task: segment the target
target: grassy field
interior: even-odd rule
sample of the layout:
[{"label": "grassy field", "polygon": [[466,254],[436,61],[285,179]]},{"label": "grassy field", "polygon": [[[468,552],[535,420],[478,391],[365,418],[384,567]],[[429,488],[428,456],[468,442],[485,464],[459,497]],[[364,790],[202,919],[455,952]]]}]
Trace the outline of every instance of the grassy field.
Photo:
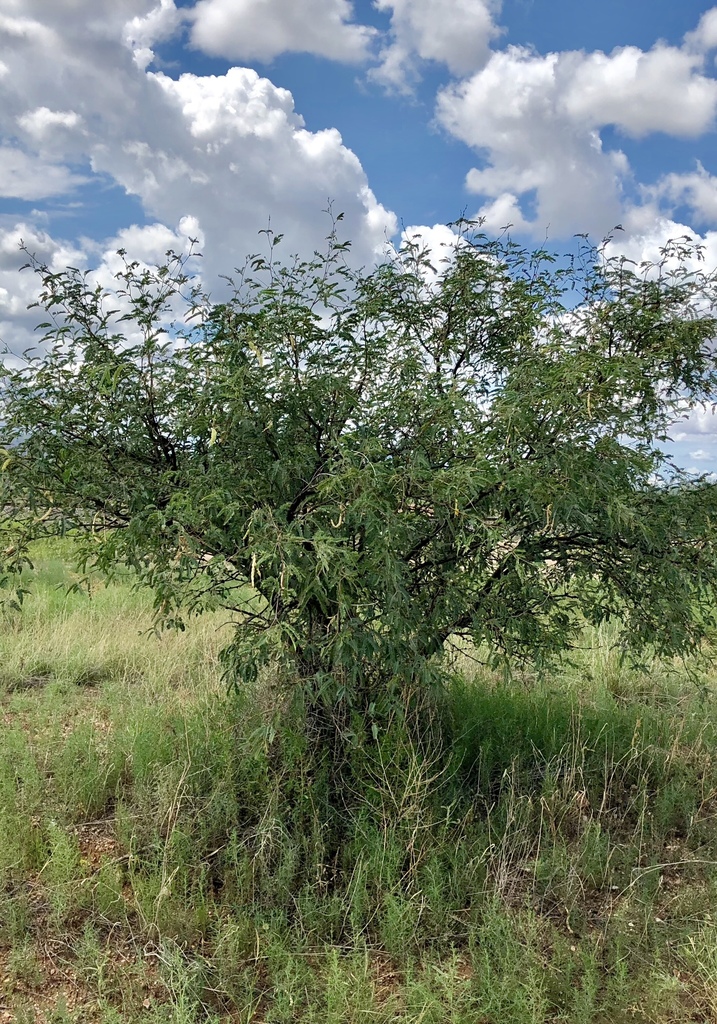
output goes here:
[{"label": "grassy field", "polygon": [[[266,679],[252,694],[227,697],[217,660],[229,628],[220,616],[207,616],[183,633],[152,635],[150,598],[119,584],[67,596],[62,548],[39,550],[34,594],[19,612],[4,619],[0,641],[0,1022],[195,1022],[505,1024],[717,1021],[717,712],[713,677],[681,665],[655,665],[643,675],[620,666],[605,634],[590,634],[576,664],[546,678],[505,680],[459,658],[455,684],[434,711],[444,747],[395,723],[345,765],[339,792],[331,768],[305,748],[297,713]],[[266,727],[277,711],[284,726],[273,735]]]}]

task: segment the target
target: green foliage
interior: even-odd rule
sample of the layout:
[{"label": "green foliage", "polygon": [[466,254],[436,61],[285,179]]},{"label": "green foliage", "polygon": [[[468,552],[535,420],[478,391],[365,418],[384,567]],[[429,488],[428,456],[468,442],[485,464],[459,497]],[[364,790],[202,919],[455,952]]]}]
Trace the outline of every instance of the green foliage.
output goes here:
[{"label": "green foliage", "polygon": [[[22,560],[28,538],[59,528],[79,537],[82,563],[112,576],[127,566],[154,591],[160,619],[181,626],[181,614],[219,606],[236,613],[236,628],[224,660],[232,679],[253,679],[268,662],[306,690],[309,708],[329,707],[343,740],[375,739],[394,698],[424,688],[437,678],[446,641],[464,635],[494,655],[545,659],[572,646],[584,619],[596,625],[619,614],[623,647],[668,653],[695,650],[714,627],[716,487],[673,470],[659,448],[669,424],[685,407],[715,397],[713,277],[693,269],[695,252],[687,240],[667,246],[659,264],[638,266],[584,245],[570,262],[489,238],[462,222],[460,239],[437,270],[411,240],[371,272],[353,272],[334,227],[324,256],[280,264],[271,232],[269,257],[251,257],[220,304],[193,290],[178,256],[155,270],[127,261],[112,296],[72,269],[58,274],[30,259],[42,282],[41,304],[49,313],[43,345],[18,368],[7,363],[3,385],[3,501],[9,562]],[[314,727],[326,729],[326,713],[314,712]]]}]

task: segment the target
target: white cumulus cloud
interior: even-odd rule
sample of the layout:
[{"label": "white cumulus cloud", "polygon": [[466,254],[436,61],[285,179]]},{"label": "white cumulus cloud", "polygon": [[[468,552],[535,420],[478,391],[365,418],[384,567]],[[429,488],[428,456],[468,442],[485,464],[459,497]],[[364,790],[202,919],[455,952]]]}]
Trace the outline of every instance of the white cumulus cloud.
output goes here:
[{"label": "white cumulus cloud", "polygon": [[[554,237],[582,230],[600,236],[626,217],[625,191],[634,182],[628,159],[619,147],[606,148],[600,131],[609,125],[634,138],[658,131],[678,137],[695,137],[711,129],[717,109],[717,81],[704,73],[705,56],[686,47],[672,47],[659,43],[647,52],[634,47],[619,47],[611,53],[572,51],[542,55],[527,47],[512,46],[492,54],[485,66],[469,77],[438,91],[435,119],[445,130],[477,151],[484,164],[471,170],[465,179],[468,190],[484,198],[478,213],[493,231],[507,223],[541,236],[547,229]],[[667,183],[662,186],[663,197],[681,190],[707,208],[709,187],[702,179]]]},{"label": "white cumulus cloud", "polygon": [[[693,444],[717,441],[717,416],[712,405],[706,403],[691,407],[685,402],[680,418],[676,420],[670,432],[671,440],[678,443],[687,442]],[[692,456],[693,460],[697,458],[693,453]]]},{"label": "white cumulus cloud", "polygon": [[138,14],[125,22],[123,35],[125,43],[132,49],[137,47],[149,48],[157,42],[171,38],[179,28],[182,22],[182,12],[176,6],[173,0],[160,0],[155,6],[145,13]]},{"label": "white cumulus cloud", "polygon": [[[450,226],[442,224],[431,225],[410,225],[401,231],[400,247],[409,247],[416,256],[420,256],[422,261],[420,272],[428,291],[432,289],[446,268],[453,260],[456,250],[462,243],[460,235]],[[396,249],[390,247],[389,251],[396,253]]]},{"label": "white cumulus cloud", "polygon": [[564,109],[561,58],[558,54],[537,55],[527,48],[511,47],[492,56],[486,67],[468,79],[442,89],[437,98],[437,118],[441,126],[485,156],[485,166],[470,170],[465,183],[471,192],[485,197],[485,204],[477,213],[489,218],[491,229],[506,215],[521,227],[529,226],[542,235],[549,227],[551,235],[565,235],[576,230],[603,233],[618,221],[621,208],[621,181],[628,171],[627,160],[620,151],[604,151],[599,133],[589,125],[574,122]]},{"label": "white cumulus cloud", "polygon": [[43,105],[27,111],[17,117],[17,127],[26,145],[45,161],[61,161],[68,158],[74,153],[82,160],[82,154],[86,145],[86,132],[82,116],[73,110],[55,110]]},{"label": "white cumulus cloud", "polygon": [[37,299],[39,284],[37,277],[29,270],[19,271],[20,266],[27,261],[27,255],[20,250],[21,243],[53,272],[60,272],[70,265],[83,269],[86,264],[86,255],[77,245],[51,237],[48,233],[27,222],[18,222],[0,228],[0,350],[18,354],[38,344],[38,335],[33,328],[46,317],[38,309],[29,310],[28,306]]},{"label": "white cumulus cloud", "polygon": [[19,125],[36,138],[41,138],[49,132],[56,128],[75,128],[81,123],[81,119],[75,111],[54,111],[45,106],[41,106],[34,110],[27,112],[18,119]]},{"label": "white cumulus cloud", "polygon": [[[196,283],[200,281],[201,260],[190,258],[195,249],[194,240],[201,246],[203,240],[199,226],[191,217],[182,219],[174,230],[161,223],[125,228],[101,245],[87,238],[79,245],[54,237],[30,223],[20,222],[0,229],[0,351],[11,353],[10,359],[17,362],[20,354],[39,345],[44,331],[35,329],[37,324],[48,319],[46,312],[41,309],[28,307],[37,300],[41,286],[40,277],[29,268],[19,272],[21,264],[28,262],[28,254],[53,273],[61,273],[69,266],[87,272],[88,287],[98,285],[113,294],[112,305],[117,311],[115,320],[130,308],[128,301],[115,293],[118,287],[117,274],[125,269],[125,262],[117,250],[126,250],[130,259],[139,263],[139,270],[156,266],[164,262],[168,249],[186,258],[185,269]],[[186,306],[181,299],[176,299],[169,315],[181,320],[186,314]],[[125,330],[124,326],[117,323],[117,330]]]},{"label": "white cumulus cloud", "polygon": [[685,240],[692,252],[691,256],[683,258],[688,269],[696,271],[717,267],[717,230],[707,230],[702,233],[696,232],[692,226],[676,220],[660,211],[654,203],[640,204],[627,210],[624,220],[624,231],[615,234],[607,248],[607,255],[623,255],[637,264],[658,264],[664,259],[663,251],[668,241]]},{"label": "white cumulus cloud", "polygon": [[136,65],[141,69],[145,68],[156,58],[152,47],[155,43],[169,39],[180,29],[183,19],[182,12],[177,8],[173,0],[159,0],[156,6],[144,14],[138,14],[126,22],[124,28],[124,42],[133,53]]},{"label": "white cumulus cloud", "polygon": [[686,173],[670,173],[662,176],[655,185],[645,191],[649,198],[655,200],[666,200],[672,205],[684,205],[690,210],[696,224],[717,224],[717,177],[710,174],[699,161],[694,172]]},{"label": "white cumulus cloud", "polygon": [[[147,71],[134,52],[175,31],[177,8],[170,0],[28,0],[0,0],[0,49],[10,72],[0,78],[0,130],[21,144],[0,149],[0,193],[31,199],[66,193],[78,185],[77,166],[88,166],[103,180],[112,180],[141,201],[146,217],[173,230],[184,218],[191,217],[205,240],[205,272],[208,283],[229,272],[263,244],[257,233],[271,222],[285,236],[284,251],[309,255],[322,246],[330,222],[320,213],[332,199],[335,212],[343,212],[345,236],[353,240],[356,262],[370,262],[396,228],[396,217],[377,201],[358,158],[344,143],[336,128],[308,132],[290,93],[248,68],[235,67],[215,76],[185,74],[175,79],[164,73]],[[321,9],[347,13],[350,6],[333,3]]]},{"label": "white cumulus cloud", "polygon": [[699,53],[708,52],[713,49],[717,48],[717,7],[712,7],[703,14],[695,30],[687,33],[684,38],[685,46],[688,50]]},{"label": "white cumulus cloud", "polygon": [[593,127],[614,125],[629,135],[638,137],[657,131],[680,137],[697,137],[712,126],[717,105],[717,81],[702,74],[704,57],[675,47],[658,44],[647,53],[634,46],[619,47],[609,55],[599,52],[562,54],[560,60],[564,109],[569,119],[576,124],[585,123]]},{"label": "white cumulus cloud", "polygon": [[69,193],[87,180],[76,174],[68,167],[40,159],[37,155],[29,153],[10,145],[0,145],[0,196],[35,201]]},{"label": "white cumulus cloud", "polygon": [[465,75],[482,67],[490,58],[490,43],[499,36],[501,31],[494,20],[501,10],[502,0],[444,0],[443,4],[431,0],[373,0],[376,9],[391,13],[390,42],[381,50],[379,66],[371,70],[370,77],[397,91],[408,91],[418,75],[420,62],[430,60],[444,64],[454,75]]},{"label": "white cumulus cloud", "polygon": [[193,45],[207,54],[238,60],[260,59],[267,62],[283,52],[305,52],[339,61],[360,62],[367,58],[376,32],[373,28],[353,22],[353,5],[347,0],[238,0],[200,0],[187,14],[192,23],[191,38]]}]

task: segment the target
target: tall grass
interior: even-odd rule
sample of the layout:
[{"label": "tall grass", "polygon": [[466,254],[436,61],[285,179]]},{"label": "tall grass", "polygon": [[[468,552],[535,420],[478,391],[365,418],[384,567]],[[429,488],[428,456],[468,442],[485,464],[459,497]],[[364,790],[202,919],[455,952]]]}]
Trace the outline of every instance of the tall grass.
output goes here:
[{"label": "tall grass", "polygon": [[667,664],[639,674],[618,663],[605,634],[585,635],[587,649],[576,663],[549,678],[506,680],[464,661],[447,693],[432,706],[429,732],[395,720],[372,742],[351,752],[340,776],[305,743],[300,702],[284,702],[276,731],[264,728],[277,708],[270,678],[248,694],[226,695],[217,656],[228,635],[221,616],[202,618],[182,634],[151,634],[151,599],[126,584],[93,587],[92,595],[67,594],[63,549],[49,546],[38,552],[33,597],[3,624],[0,653],[0,996],[18,1020],[322,1022],[387,1021],[505,1024],[712,1020],[717,1016],[717,745],[712,680]]}]

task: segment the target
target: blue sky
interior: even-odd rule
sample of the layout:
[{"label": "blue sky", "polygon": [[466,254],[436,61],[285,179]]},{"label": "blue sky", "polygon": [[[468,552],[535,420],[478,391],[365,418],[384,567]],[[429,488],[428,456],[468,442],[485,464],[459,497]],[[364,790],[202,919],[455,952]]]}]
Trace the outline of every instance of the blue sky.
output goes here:
[{"label": "blue sky", "polygon": [[[197,236],[205,255],[201,269],[209,288],[260,245],[257,233],[271,219],[291,251],[312,251],[326,232],[322,210],[330,197],[341,211],[358,260],[367,263],[406,227],[434,244],[449,236],[441,225],[463,214],[484,216],[489,230],[513,223],[513,234],[528,243],[545,240],[559,248],[577,231],[600,237],[618,222],[626,229],[620,243],[632,258],[654,257],[665,238],[687,232],[704,241],[709,264],[717,267],[717,8],[694,0],[605,0],[589,5],[567,0],[201,0],[0,0],[0,339],[17,352],[31,341],[32,278],[18,274],[20,237],[51,265],[93,267],[100,282],[111,282],[119,246],[150,263]],[[697,470],[717,469],[717,428],[711,412],[699,409],[674,430],[679,461]]]}]

